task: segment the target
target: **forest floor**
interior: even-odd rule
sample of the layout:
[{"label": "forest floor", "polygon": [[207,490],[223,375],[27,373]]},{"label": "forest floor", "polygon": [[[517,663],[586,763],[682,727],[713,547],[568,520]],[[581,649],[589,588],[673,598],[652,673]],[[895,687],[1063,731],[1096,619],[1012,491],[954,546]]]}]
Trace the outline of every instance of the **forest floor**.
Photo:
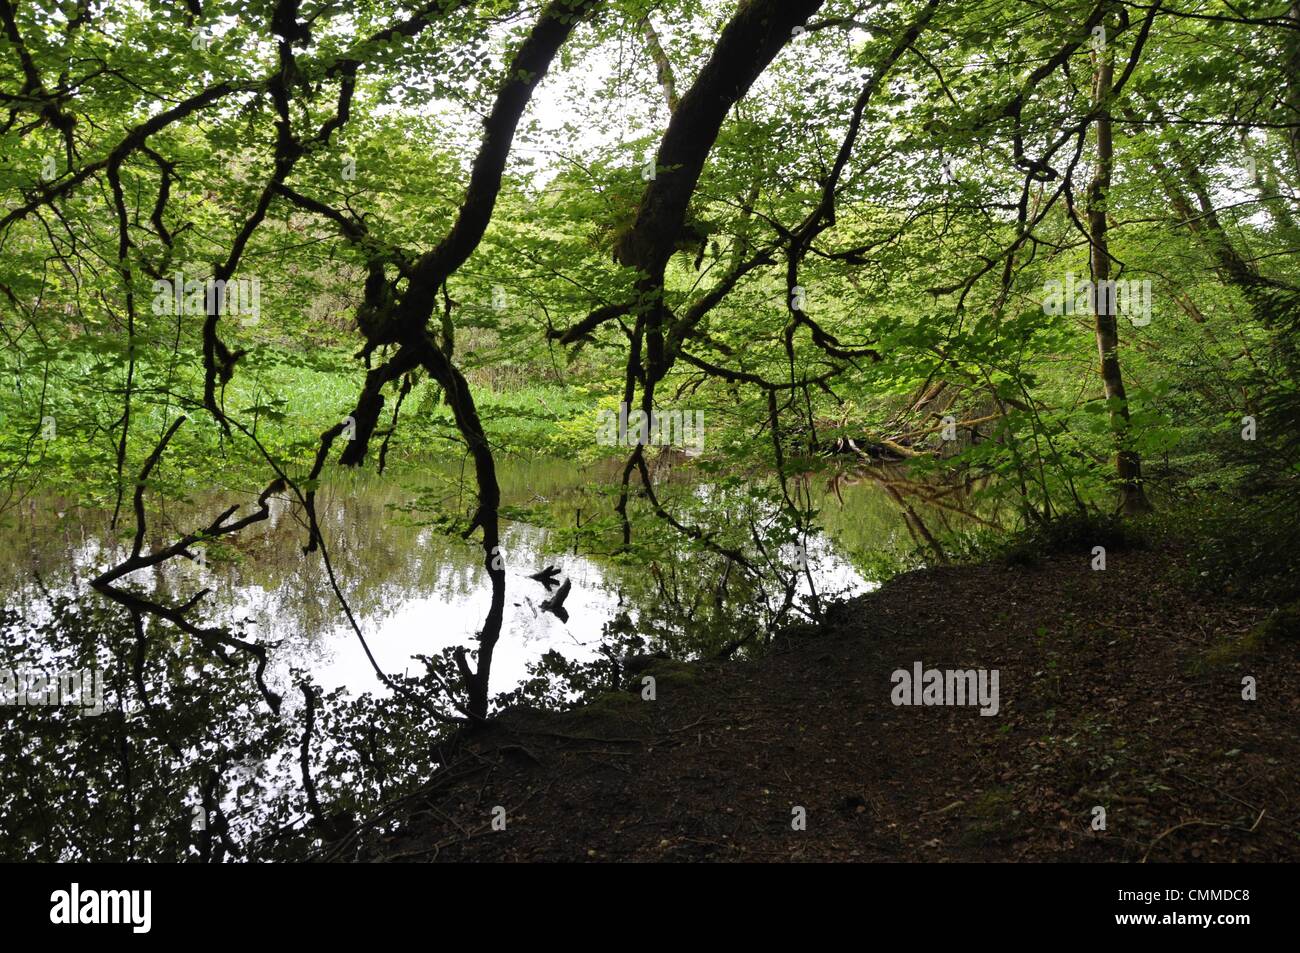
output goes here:
[{"label": "forest floor", "polygon": [[[760,661],[694,664],[659,661],[629,679],[630,688],[568,713],[512,710],[470,740],[459,757],[407,806],[395,833],[369,835],[361,855],[370,860],[925,861],[1259,861],[1300,859],[1300,642],[1291,637],[1258,638],[1257,627],[1268,611],[1232,595],[1189,588],[1179,552],[1141,550],[1109,554],[1106,571],[1093,571],[1086,555],[1052,555],[1033,567],[993,564],[931,568],[896,577],[877,591],[834,607],[827,625],[787,638]],[[892,673],[919,661],[927,668],[999,670],[999,712],[983,717],[976,706],[894,706]],[[641,678],[655,676],[655,700],[642,700]],[[1257,700],[1243,700],[1243,677],[1256,679]],[[806,830],[793,829],[797,806],[806,812]],[[496,806],[505,807],[503,831],[492,826]],[[1094,830],[1097,806],[1105,809],[1105,830]]]}]

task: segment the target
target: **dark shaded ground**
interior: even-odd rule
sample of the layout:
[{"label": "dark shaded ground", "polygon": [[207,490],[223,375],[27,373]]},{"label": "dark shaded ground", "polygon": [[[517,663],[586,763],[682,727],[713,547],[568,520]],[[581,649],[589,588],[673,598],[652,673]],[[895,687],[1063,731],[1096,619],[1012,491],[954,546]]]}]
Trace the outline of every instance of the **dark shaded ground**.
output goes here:
[{"label": "dark shaded ground", "polygon": [[[1248,637],[1267,612],[1231,599],[1191,592],[1176,576],[1180,555],[1141,551],[1110,554],[1107,571],[1092,571],[1087,556],[1054,556],[1033,569],[991,565],[924,570],[896,578],[878,592],[837,607],[827,628],[797,633],[762,661],[690,666],[665,661],[656,664],[657,700],[643,701],[638,690],[605,696],[589,707],[562,714],[515,710],[478,736],[386,836],[373,831],[361,840],[363,858],[394,860],[914,860],[1226,861],[1300,859],[1300,698],[1297,641]],[[982,718],[975,707],[894,707],[890,674],[919,660],[927,667],[1000,669],[1000,714]],[[1258,701],[1242,700],[1244,675],[1258,679]],[[807,808],[807,830],[791,830],[794,806]],[[1106,809],[1106,831],[1090,829],[1095,804]],[[506,807],[506,830],[491,830],[492,810]]]}]

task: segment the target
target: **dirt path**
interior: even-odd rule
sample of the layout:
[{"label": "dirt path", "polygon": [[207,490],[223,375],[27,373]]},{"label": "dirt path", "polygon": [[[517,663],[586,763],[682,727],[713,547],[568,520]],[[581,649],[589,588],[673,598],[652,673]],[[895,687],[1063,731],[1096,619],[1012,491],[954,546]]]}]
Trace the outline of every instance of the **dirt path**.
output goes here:
[{"label": "dirt path", "polygon": [[[1265,613],[1228,599],[1190,593],[1173,580],[1178,554],[1112,553],[1107,571],[1091,571],[1086,557],[1054,556],[1036,570],[993,565],[925,570],[897,578],[875,593],[838,607],[826,629],[787,642],[760,662],[689,666],[665,661],[634,677],[635,689],[568,713],[513,712],[475,739],[390,836],[369,835],[365,856],[393,860],[978,860],[1177,861],[1292,860],[1300,858],[1300,668],[1296,642],[1275,641],[1251,650],[1240,642]],[[893,705],[891,673],[920,661],[927,668],[999,670],[999,712],[986,718],[974,707]],[[1242,678],[1256,678],[1258,700],[1242,700]],[[642,700],[640,678],[654,675],[656,699]],[[492,829],[493,808],[505,807],[505,830]],[[1105,831],[1092,830],[1095,806],[1105,808]],[[806,811],[806,830],[792,829],[797,806]]]}]

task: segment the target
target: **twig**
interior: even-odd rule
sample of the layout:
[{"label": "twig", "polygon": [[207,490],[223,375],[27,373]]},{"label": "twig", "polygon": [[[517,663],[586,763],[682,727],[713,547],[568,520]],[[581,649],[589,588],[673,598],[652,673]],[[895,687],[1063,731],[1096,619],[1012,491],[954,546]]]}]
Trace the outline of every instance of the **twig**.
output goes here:
[{"label": "twig", "polygon": [[1265,810],[1261,810],[1259,815],[1253,825],[1248,829],[1240,826],[1223,822],[1196,820],[1184,822],[1168,829],[1162,833],[1151,843],[1143,857],[1141,863],[1146,863],[1152,851],[1158,843],[1170,834],[1180,829],[1191,826],[1212,826],[1231,829],[1242,830],[1252,834],[1265,814]]}]

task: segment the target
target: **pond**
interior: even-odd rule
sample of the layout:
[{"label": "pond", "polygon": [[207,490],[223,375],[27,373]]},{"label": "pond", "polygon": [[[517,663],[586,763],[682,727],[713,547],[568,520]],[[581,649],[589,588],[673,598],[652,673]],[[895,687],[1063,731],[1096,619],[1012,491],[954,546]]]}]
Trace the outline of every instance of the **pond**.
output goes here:
[{"label": "pond", "polygon": [[[133,526],[110,529],[110,513],[78,509],[52,497],[27,498],[0,521],[0,670],[100,671],[105,702],[94,718],[72,705],[17,704],[0,709],[0,828],[11,834],[0,859],[299,859],[319,843],[302,778],[313,775],[320,800],[345,818],[364,817],[419,786],[437,771],[445,724],[410,700],[432,686],[424,660],[456,645],[472,646],[488,606],[489,590],[479,544],[447,529],[464,526],[474,496],[459,470],[429,465],[386,475],[344,474],[319,488],[318,513],[336,577],[378,668],[403,684],[420,686],[414,696],[393,697],[337,603],[319,554],[305,556],[302,511],[285,500],[274,500],[268,519],[205,549],[201,561],[174,560],[124,580],[173,606],[209,590],[191,620],[225,626],[268,649],[267,683],[284,701],[277,715],[257,692],[246,664],[222,665],[169,623],[148,619],[137,632],[126,615],[92,590],[89,581],[128,553]],[[491,673],[491,694],[537,690],[527,701],[551,704],[609,686],[600,666],[581,667],[628,643],[683,658],[715,656],[741,632],[758,632],[786,600],[785,591],[737,579],[720,556],[689,545],[642,506],[634,522],[635,559],[620,556],[621,529],[612,512],[618,465],[507,457],[499,463],[507,586],[505,618]],[[799,484],[825,532],[809,537],[795,597],[841,598],[864,592],[923,539],[905,505],[870,480],[847,484],[812,475]],[[741,527],[754,540],[779,536],[781,518],[757,502],[772,490],[762,482],[661,466],[655,489],[670,511],[705,525]],[[145,551],[169,544],[241,498],[231,491],[207,491],[184,501],[152,502]],[[565,620],[541,608],[547,590],[530,575],[555,566],[572,582]],[[305,703],[304,679],[312,683],[320,703],[313,720]],[[789,563],[788,544],[765,547],[769,560]]]},{"label": "pond", "polygon": [[[359,475],[323,486],[317,510],[337,576],[377,663],[390,675],[417,670],[412,657],[471,642],[486,613],[489,591],[478,545],[415,519],[409,504],[447,487],[445,472],[435,482],[410,469],[399,476]],[[504,507],[544,515],[543,525],[517,520],[503,523],[503,548],[507,569],[507,613],[492,672],[494,689],[506,689],[524,678],[528,664],[552,648],[577,661],[596,657],[604,626],[621,610],[637,615],[649,607],[630,604],[630,595],[644,586],[645,568],[630,568],[571,546],[560,551],[553,526],[569,526],[611,504],[593,491],[617,478],[608,466],[579,469],[567,461],[512,459],[499,467]],[[202,566],[179,559],[128,578],[156,597],[175,597],[209,587],[205,618],[213,623],[244,623],[257,641],[273,645],[268,681],[284,694],[293,668],[307,671],[323,689],[344,688],[351,692],[386,692],[332,592],[320,557],[301,554],[305,529],[289,501],[275,498],[269,519],[246,530],[230,547],[205,556]],[[109,513],[61,510],[57,500],[25,501],[0,528],[0,589],[11,608],[39,616],[45,590],[96,599],[88,581],[124,555],[126,542],[109,531]],[[820,495],[831,536],[811,539],[808,554],[813,583],[820,595],[854,595],[871,588],[852,558],[866,546],[889,552],[911,546],[900,514],[870,486],[859,485]],[[178,533],[201,524],[230,502],[231,497],[205,493],[183,507],[174,504],[151,523],[151,544],[167,543],[164,526]],[[566,622],[540,608],[547,589],[528,576],[554,564],[573,582]]]}]

